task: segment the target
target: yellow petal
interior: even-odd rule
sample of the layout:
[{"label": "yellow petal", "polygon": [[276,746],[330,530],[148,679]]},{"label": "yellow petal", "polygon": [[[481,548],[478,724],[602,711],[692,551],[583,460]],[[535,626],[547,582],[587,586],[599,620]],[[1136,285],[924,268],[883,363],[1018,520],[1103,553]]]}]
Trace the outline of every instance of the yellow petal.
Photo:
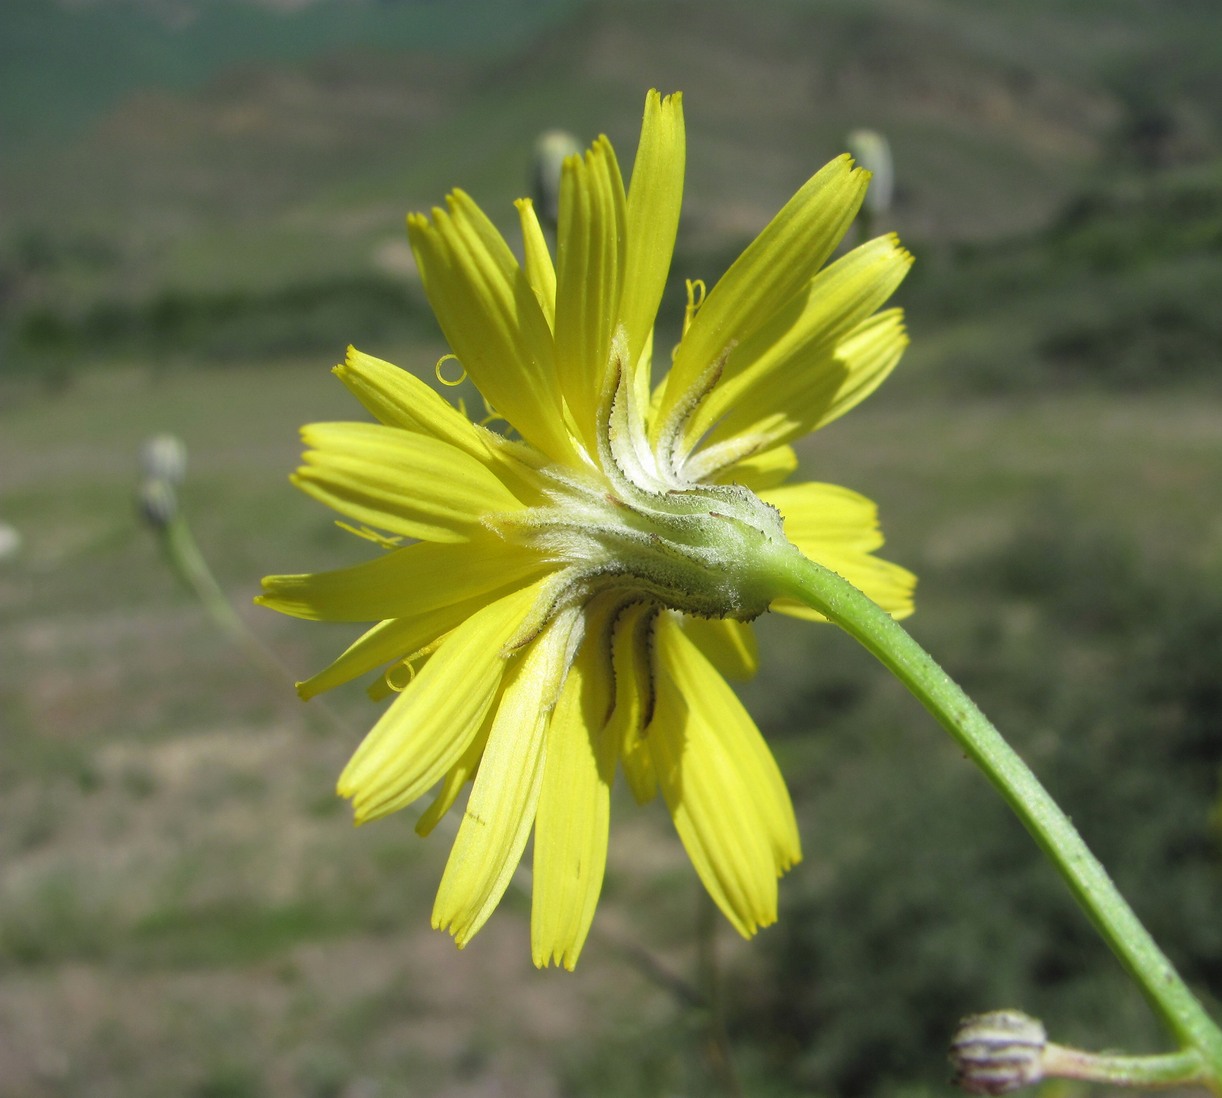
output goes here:
[{"label": "yellow petal", "polygon": [[865,496],[838,485],[816,482],[805,482],[775,488],[759,493],[762,499],[776,508],[782,514],[785,536],[807,555],[815,559],[814,552],[827,548],[868,552],[880,547],[883,543],[876,504]]},{"label": "yellow petal", "polygon": [[665,614],[660,617],[657,637],[658,663],[662,676],[688,693],[693,701],[687,708],[692,716],[705,723],[728,758],[745,792],[753,802],[764,825],[774,855],[776,874],[782,873],[801,859],[799,834],[787,788],[771,752],[754,722],[733,691],[687,637],[676,615]]},{"label": "yellow petal", "polygon": [[[911,266],[912,258],[892,234],[863,244],[816,275],[809,284],[731,351],[721,377],[691,423],[687,437],[693,443],[716,423],[710,441],[758,431],[757,422],[777,411],[789,411],[795,374],[799,376],[808,399],[825,388],[833,394],[842,386],[848,370],[833,351],[837,344],[890,297]],[[792,413],[807,421],[823,412],[826,400]],[[829,373],[826,382],[816,371]]]},{"label": "yellow petal", "polygon": [[758,669],[758,648],[753,625],[730,619],[685,618],[683,623],[685,633],[719,673],[728,678],[743,681],[753,678]]},{"label": "yellow petal", "polygon": [[796,439],[837,419],[874,391],[897,365],[908,343],[901,310],[895,308],[866,319],[833,346],[816,351],[810,359],[772,376],[768,386],[754,387],[711,433],[711,440],[742,433],[774,445]]},{"label": "yellow petal", "polygon": [[776,877],[800,858],[800,842],[789,796],[771,754],[742,704],[669,614],[660,616],[654,649],[658,674],[658,701],[648,737],[662,791],[678,832],[705,887],[731,923],[746,937],[775,921],[777,905]]},{"label": "yellow petal", "polygon": [[487,466],[518,498],[538,497],[540,489],[530,466],[519,460],[523,447],[509,442],[502,436],[475,424],[428,385],[410,373],[389,363],[350,348],[345,363],[335,367],[334,372],[347,387],[380,422],[430,436],[453,445]]},{"label": "yellow petal", "polygon": [[554,265],[545,237],[530,199],[524,198],[516,201],[515,205],[518,210],[524,246],[525,270],[529,282],[549,327],[554,330],[557,280]]},{"label": "yellow petal", "polygon": [[483,436],[466,416],[419,378],[392,364],[349,347],[345,362],[335,367],[333,372],[374,417],[384,424],[427,435],[448,443],[481,460],[486,459],[487,447]]},{"label": "yellow petal", "polygon": [[477,772],[504,689],[504,679],[500,690],[480,728],[456,763],[448,771],[436,796],[417,821],[414,830],[422,837],[427,837],[456,801],[466,783],[472,780]]},{"label": "yellow petal", "polygon": [[557,237],[557,278],[555,331],[556,358],[562,392],[590,453],[596,453],[596,414],[611,349],[611,343],[618,314],[623,272],[625,201],[622,178],[609,140],[601,136],[584,157],[569,157],[563,165]]},{"label": "yellow petal", "polygon": [[799,428],[803,433],[815,430],[837,419],[871,394],[886,378],[897,364],[909,342],[903,322],[903,311],[897,308],[886,311],[866,320],[844,338],[837,349],[836,356],[844,366],[845,376],[829,393],[822,387],[803,387],[797,398],[809,401],[809,407],[818,410],[816,414],[804,417]]},{"label": "yellow petal", "polygon": [[[785,536],[805,555],[842,576],[895,617],[902,618],[912,613],[916,577],[906,569],[872,555],[883,543],[875,504],[865,497],[840,486],[812,482],[776,488],[761,493],[761,498],[777,507],[783,516]],[[797,602],[781,600],[773,604],[773,609],[805,620],[824,621],[821,614]]]},{"label": "yellow petal", "polygon": [[[627,369],[648,362],[645,353],[669,273],[681,210],[685,163],[685,132],[681,93],[662,98],[655,89],[647,94],[643,123],[627,198],[627,237],[624,261],[625,267],[620,313],[626,334],[628,351]],[[648,377],[644,379],[637,393],[648,392]]]},{"label": "yellow petal", "polygon": [[439,780],[463,753],[478,730],[496,694],[507,665],[503,650],[539,595],[537,587],[520,590],[485,607],[455,629],[369,732],[340,776],[338,793],[352,799],[358,823],[375,819],[408,805]]},{"label": "yellow petal", "polygon": [[780,484],[797,469],[798,463],[796,452],[789,445],[781,445],[762,450],[757,450],[746,457],[721,468],[713,479],[718,483],[737,483],[758,492]]},{"label": "yellow petal", "polygon": [[605,725],[611,690],[605,614],[602,620],[591,620],[583,646],[570,669],[563,690],[547,728],[546,765],[535,825],[531,925],[533,963],[541,967],[553,962],[573,970],[593,919],[603,880],[607,851],[611,788],[619,746]]},{"label": "yellow petal", "polygon": [[378,623],[356,640],[334,661],[323,670],[297,684],[298,695],[305,701],[394,661],[403,659],[423,649],[467,619],[489,600],[482,595],[426,613],[406,618],[395,618]]},{"label": "yellow petal", "polygon": [[515,546],[490,533],[480,531],[467,542],[454,544],[419,543],[394,550],[356,566],[320,573],[270,576],[263,579],[264,593],[255,601],[280,612],[304,619],[361,622],[414,617],[479,596],[493,597],[535,578],[552,567],[534,551]]},{"label": "yellow petal", "polygon": [[733,346],[746,338],[809,283],[847,230],[864,196],[869,174],[853,168],[851,159],[845,154],[822,168],[791,199],[743,253],[708,294],[679,345],[666,386],[657,423],[664,424],[669,413],[685,401],[693,384],[705,371],[719,362]]},{"label": "yellow petal", "polygon": [[495,909],[517,866],[535,818],[546,754],[544,733],[548,715],[558,696],[566,668],[567,651],[575,614],[558,616],[519,658],[502,696],[459,831],[446,866],[433,909],[433,927],[450,930],[460,948],[468,942]]},{"label": "yellow petal", "polygon": [[642,601],[625,608],[615,620],[612,637],[612,659],[614,690],[613,710],[608,725],[608,737],[618,745],[624,776],[637,802],[643,804],[653,799],[657,792],[657,781],[650,752],[643,733],[652,718],[655,701],[651,657],[653,626],[656,610]]},{"label": "yellow petal", "polygon": [[469,539],[485,515],[520,509],[522,505],[490,469],[463,451],[437,439],[380,424],[356,423],[331,423],[306,426],[301,432],[308,449],[293,482],[313,497],[361,523],[407,537],[436,541],[460,541]]},{"label": "yellow petal", "polygon": [[531,443],[557,461],[568,461],[574,453],[561,411],[551,331],[528,279],[492,223],[466,194],[457,190],[448,199],[448,212],[434,208],[432,221],[417,213],[408,217],[408,231],[428,297],[448,343],[485,398]]}]

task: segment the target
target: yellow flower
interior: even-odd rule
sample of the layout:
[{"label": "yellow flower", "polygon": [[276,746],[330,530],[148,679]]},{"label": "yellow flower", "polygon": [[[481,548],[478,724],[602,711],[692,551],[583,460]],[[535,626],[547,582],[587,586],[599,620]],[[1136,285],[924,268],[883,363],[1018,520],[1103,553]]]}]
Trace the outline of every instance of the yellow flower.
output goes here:
[{"label": "yellow flower", "polygon": [[425,288],[450,347],[496,413],[521,437],[512,439],[475,424],[413,375],[353,350],[335,372],[378,422],[311,425],[302,431],[308,450],[295,483],[362,526],[387,550],[371,561],[331,573],[268,577],[261,603],[306,619],[378,622],[325,670],[298,685],[303,698],[382,668],[374,695],[396,695],[345,768],[338,785],[361,823],[394,812],[440,786],[416,828],[426,835],[473,781],[432,916],[462,946],[481,928],[506,889],[533,829],[532,953],[536,964],[575,964],[590,926],[604,875],[611,789],[617,767],[640,803],[661,792],[700,879],[731,923],[746,937],[777,918],[777,878],[801,857],[798,830],[784,782],[763,738],[723,677],[747,678],[757,669],[751,620],[769,608],[817,620],[816,613],[775,598],[772,563],[795,548],[840,573],[897,616],[911,612],[912,575],[872,555],[882,542],[871,501],[825,483],[781,484],[797,465],[790,441],[835,419],[870,393],[896,364],[907,342],[899,310],[878,312],[912,262],[893,236],[868,242],[822,269],[864,198],[868,176],[841,156],[801,188],[703,300],[695,285],[669,372],[655,388],[650,380],[654,321],[666,283],[679,219],[685,150],[681,97],[650,93],[628,191],[606,137],[564,164],[555,262],[529,200],[518,201],[524,263],[467,194],[457,190],[430,216],[411,214],[407,226]]}]

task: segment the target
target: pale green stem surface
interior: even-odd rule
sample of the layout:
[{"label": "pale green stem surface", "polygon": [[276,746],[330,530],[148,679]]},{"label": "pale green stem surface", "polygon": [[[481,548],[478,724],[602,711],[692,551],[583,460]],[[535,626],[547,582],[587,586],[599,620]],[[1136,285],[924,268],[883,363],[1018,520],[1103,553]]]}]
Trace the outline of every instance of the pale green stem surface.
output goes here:
[{"label": "pale green stem surface", "polygon": [[1188,1082],[1196,1082],[1205,1086],[1209,1085],[1202,1070],[1202,1058],[1194,1049],[1154,1056],[1118,1056],[1090,1053],[1049,1043],[1041,1060],[1044,1078],[1063,1078],[1148,1088],[1179,1087]]},{"label": "pale green stem surface", "polygon": [[182,581],[196,596],[217,625],[245,645],[251,643],[249,631],[229,602],[203,556],[184,516],[180,513],[175,515],[160,529],[164,549],[173,568]]},{"label": "pale green stem surface", "polygon": [[775,558],[775,580],[784,594],[817,610],[857,639],[916,696],[984,772],[1059,871],[1073,895],[1186,1052],[1178,1081],[1198,1083],[1222,1096],[1222,1034],[1145,929],[1067,817],[979,708],[899,624],[847,581],[794,550]]},{"label": "pale green stem surface", "polygon": [[253,661],[264,667],[277,678],[293,679],[276,657],[251,630],[237,613],[221,588],[201,551],[183,514],[179,513],[157,529],[161,544],[171,566],[180,579],[197,598],[217,626],[239,644]]}]

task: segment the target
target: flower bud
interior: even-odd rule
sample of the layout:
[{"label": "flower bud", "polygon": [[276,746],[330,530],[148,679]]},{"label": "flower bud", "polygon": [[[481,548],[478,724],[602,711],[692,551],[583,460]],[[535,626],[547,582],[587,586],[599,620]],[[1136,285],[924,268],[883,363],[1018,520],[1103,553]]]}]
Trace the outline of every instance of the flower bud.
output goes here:
[{"label": "flower bud", "polygon": [[871,179],[863,204],[868,213],[875,216],[885,214],[890,208],[894,195],[894,167],[889,144],[885,136],[873,130],[859,129],[851,132],[847,138],[848,150],[860,166],[871,172]]},{"label": "flower bud", "polygon": [[533,159],[532,194],[540,221],[554,228],[558,224],[560,184],[563,163],[569,156],[579,154],[582,149],[580,142],[569,132],[558,130],[549,130],[541,134],[535,142]]},{"label": "flower bud", "polygon": [[991,1095],[1006,1094],[1040,1081],[1043,1076],[1043,1055],[1047,1042],[1045,1029],[1040,1021],[1018,1011],[1001,1010],[964,1018],[952,1040],[949,1057],[954,1068],[953,1083],[969,1093]]},{"label": "flower bud", "polygon": [[147,439],[141,448],[140,457],[141,473],[149,480],[163,480],[174,486],[182,483],[185,477],[187,456],[185,445],[176,436],[168,434],[160,434]]},{"label": "flower bud", "polygon": [[137,493],[137,501],[142,516],[147,523],[155,529],[161,530],[169,526],[176,516],[178,508],[176,494],[173,486],[168,480],[161,478],[146,478],[140,483]]},{"label": "flower bud", "polygon": [[20,551],[22,543],[21,535],[15,527],[6,522],[0,522],[0,562],[16,557]]}]

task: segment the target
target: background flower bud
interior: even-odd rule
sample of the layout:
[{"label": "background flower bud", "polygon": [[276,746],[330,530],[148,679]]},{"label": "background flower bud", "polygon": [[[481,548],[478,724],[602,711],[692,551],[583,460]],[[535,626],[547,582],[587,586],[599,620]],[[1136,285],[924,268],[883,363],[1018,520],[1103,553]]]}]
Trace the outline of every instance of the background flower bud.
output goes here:
[{"label": "background flower bud", "polygon": [[952,1040],[949,1057],[955,1070],[952,1082],[970,1093],[992,1095],[1006,1094],[1040,1081],[1043,1076],[1042,1058],[1047,1041],[1045,1029],[1040,1021],[1018,1011],[1001,1010],[964,1018]]},{"label": "background flower bud", "polygon": [[886,213],[892,207],[895,179],[893,161],[889,144],[886,137],[876,131],[867,129],[856,129],[847,136],[848,150],[858,163],[873,174],[863,204],[869,214],[876,216]]},{"label": "background flower bud", "polygon": [[537,215],[541,222],[554,228],[558,224],[560,183],[562,165],[567,157],[582,153],[582,145],[573,134],[560,130],[548,130],[541,134],[535,142],[533,158],[531,188]]},{"label": "background flower bud", "polygon": [[146,440],[141,448],[140,457],[141,474],[149,480],[163,480],[172,485],[181,484],[185,477],[187,455],[185,445],[176,436],[169,434],[159,434]]}]

